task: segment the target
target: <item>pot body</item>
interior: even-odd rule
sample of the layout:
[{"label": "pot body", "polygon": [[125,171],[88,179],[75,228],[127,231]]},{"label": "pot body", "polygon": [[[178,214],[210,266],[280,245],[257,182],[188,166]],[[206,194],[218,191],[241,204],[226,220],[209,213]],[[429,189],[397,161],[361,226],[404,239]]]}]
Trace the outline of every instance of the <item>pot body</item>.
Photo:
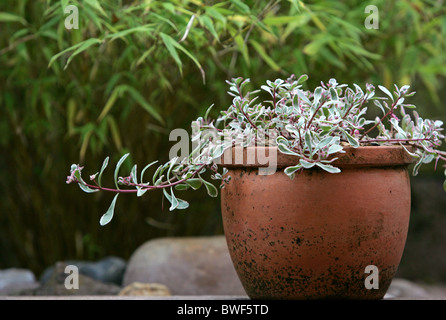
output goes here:
[{"label": "pot body", "polygon": [[[277,159],[278,170],[272,175],[261,175],[256,165],[223,164],[228,169],[232,179],[222,190],[222,215],[225,234],[230,254],[239,277],[249,297],[253,299],[381,299],[385,294],[396,272],[404,250],[410,215],[410,183],[407,166],[411,161],[400,147],[385,151],[374,148],[380,155],[367,155],[367,147],[349,150],[336,162],[343,172],[334,174],[317,169],[305,169],[292,179],[283,173],[283,166],[295,164],[297,158]],[[381,157],[381,163],[370,163]]]}]

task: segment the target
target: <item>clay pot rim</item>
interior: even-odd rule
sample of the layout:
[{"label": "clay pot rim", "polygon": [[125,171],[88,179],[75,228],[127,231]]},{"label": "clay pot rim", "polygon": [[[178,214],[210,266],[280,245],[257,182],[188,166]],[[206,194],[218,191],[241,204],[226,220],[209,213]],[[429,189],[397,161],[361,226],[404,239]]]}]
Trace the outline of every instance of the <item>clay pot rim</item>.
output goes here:
[{"label": "clay pot rim", "polygon": [[[400,145],[393,145],[391,146],[361,146],[357,148],[347,146],[343,149],[346,153],[335,153],[329,159],[338,158],[330,164],[340,168],[357,167],[379,167],[408,166],[414,162],[414,158]],[[300,157],[284,154],[278,151],[276,147],[268,147],[256,146],[254,147],[235,147],[227,150],[220,159],[220,165],[227,168],[231,168],[250,167],[254,168],[275,166],[279,168],[296,165]],[[269,161],[268,156],[272,152],[277,153],[277,159]],[[412,147],[407,144],[406,149],[412,152]],[[241,159],[241,149],[243,153],[243,161]]]}]

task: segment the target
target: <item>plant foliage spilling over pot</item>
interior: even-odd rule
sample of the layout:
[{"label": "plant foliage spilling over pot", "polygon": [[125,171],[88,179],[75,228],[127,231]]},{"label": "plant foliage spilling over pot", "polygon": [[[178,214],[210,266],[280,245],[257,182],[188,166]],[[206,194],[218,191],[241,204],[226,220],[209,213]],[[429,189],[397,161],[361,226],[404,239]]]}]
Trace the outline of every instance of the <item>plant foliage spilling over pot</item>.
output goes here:
[{"label": "plant foliage spilling over pot", "polygon": [[[377,94],[376,88],[368,83],[363,89],[356,84],[352,86],[340,84],[333,78],[312,90],[303,90],[303,83],[308,79],[307,75],[269,81],[258,90],[248,90],[250,79],[237,78],[227,81],[229,85],[228,93],[233,99],[228,109],[220,112],[218,119],[209,118],[212,105],[205,115],[192,122],[192,135],[193,151],[183,158],[174,157],[165,163],[156,165],[157,161],[149,163],[138,173],[136,163],[128,176],[120,176],[118,171],[129,154],[123,155],[116,165],[114,171],[115,187],[107,187],[102,184],[102,176],[110,161],[107,156],[98,172],[90,176],[90,182],[85,181],[81,175],[83,167],[77,164],[72,164],[67,183],[76,182],[82,190],[88,193],[103,191],[115,193],[110,207],[100,220],[102,226],[111,221],[118,196],[122,193],[136,193],[138,197],[151,190],[160,189],[170,204],[170,210],[189,208],[188,202],[177,197],[177,191],[189,189],[195,190],[204,185],[209,195],[216,198],[219,188],[202,176],[204,172],[211,171],[210,179],[221,180],[220,189],[231,179],[226,168],[219,170],[220,159],[226,150],[236,146],[244,148],[251,146],[276,146],[280,153],[295,157],[295,162],[284,169],[285,174],[292,179],[303,170],[317,167],[335,175],[342,170],[333,163],[346,148],[357,148],[361,146],[400,146],[414,159],[413,175],[417,174],[421,165],[434,162],[436,168],[439,161],[446,161],[446,152],[439,149],[444,139],[442,122],[423,118],[415,111],[415,107],[406,100],[415,94],[408,85],[388,89],[378,84],[381,95]],[[150,180],[145,177],[146,171],[153,166],[154,170]],[[375,116],[367,117],[375,111]]]}]

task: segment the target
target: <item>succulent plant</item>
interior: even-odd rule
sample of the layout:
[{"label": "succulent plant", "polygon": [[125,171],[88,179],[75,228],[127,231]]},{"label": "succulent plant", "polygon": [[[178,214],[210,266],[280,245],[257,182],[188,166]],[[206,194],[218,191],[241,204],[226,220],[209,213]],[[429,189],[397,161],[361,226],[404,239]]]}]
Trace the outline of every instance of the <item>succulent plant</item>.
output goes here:
[{"label": "succulent plant", "polygon": [[[119,169],[129,154],[125,154],[117,163],[114,173],[115,188],[104,187],[101,183],[101,176],[108,165],[109,157],[105,159],[100,171],[90,177],[91,183],[85,182],[81,176],[82,167],[73,163],[67,183],[76,182],[84,192],[110,191],[116,194],[109,209],[100,219],[101,226],[107,223],[112,219],[117,196],[121,193],[136,193],[138,197],[151,190],[162,189],[165,197],[170,202],[170,210],[187,208],[189,204],[176,196],[175,192],[188,189],[196,190],[204,185],[209,195],[216,198],[219,189],[212,183],[203,178],[203,173],[209,169],[212,179],[221,181],[221,189],[230,179],[224,166],[220,171],[220,159],[226,150],[238,146],[243,148],[251,146],[276,146],[279,152],[297,157],[295,165],[285,168],[284,172],[292,179],[302,170],[318,167],[334,175],[342,171],[332,164],[338,154],[344,152],[344,147],[349,146],[355,148],[362,146],[401,145],[414,159],[413,175],[417,175],[421,165],[435,161],[435,169],[440,160],[446,161],[446,152],[440,150],[444,138],[442,122],[421,118],[414,109],[411,116],[407,111],[416,107],[405,100],[416,93],[409,90],[410,86],[395,87],[391,90],[380,85],[378,87],[382,95],[378,95],[373,85],[367,84],[364,89],[355,83],[351,86],[338,83],[336,79],[331,79],[326,83],[322,83],[312,91],[303,89],[303,83],[308,79],[307,75],[272,81],[268,81],[257,90],[247,90],[250,83],[249,79],[235,78],[227,82],[229,86],[228,94],[233,97],[231,104],[216,120],[209,117],[212,106],[208,109],[205,115],[192,122],[192,134],[190,139],[174,149],[188,149],[190,141],[194,145],[193,150],[182,157],[172,156],[168,162],[157,166],[151,180],[145,183],[144,173],[158,161],[146,165],[138,177],[137,164],[133,166],[129,176],[125,177],[119,176]],[[372,119],[368,117],[368,107],[374,107],[379,115]],[[444,186],[446,191],[446,180]]]}]

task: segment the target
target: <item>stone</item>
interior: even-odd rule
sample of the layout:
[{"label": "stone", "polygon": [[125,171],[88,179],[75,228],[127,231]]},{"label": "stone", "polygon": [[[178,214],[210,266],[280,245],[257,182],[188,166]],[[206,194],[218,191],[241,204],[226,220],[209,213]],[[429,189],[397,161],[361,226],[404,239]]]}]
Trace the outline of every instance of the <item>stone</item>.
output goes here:
[{"label": "stone", "polygon": [[[64,262],[57,262],[48,279],[37,288],[35,289],[21,291],[19,295],[40,296],[74,296],[107,295],[117,295],[121,289],[121,287],[114,284],[107,284],[82,274],[79,272],[75,272],[66,268],[68,264]],[[76,276],[77,280],[72,280]],[[77,286],[73,286],[76,282]]]},{"label": "stone", "polygon": [[397,298],[427,298],[431,297],[429,293],[420,285],[408,280],[399,278],[394,278],[392,281],[390,286],[384,298],[384,299]]},{"label": "stone", "polygon": [[[84,261],[74,260],[64,261],[64,264],[69,265],[73,265],[77,267],[80,273],[93,279],[105,283],[115,284],[121,286],[126,266],[126,261],[120,258],[116,257],[110,256],[95,262],[89,261]],[[39,280],[44,284],[50,277],[54,270],[54,266],[53,266],[46,269]]]},{"label": "stone", "polygon": [[172,295],[246,295],[232,263],[224,236],[212,236],[208,237],[170,237],[150,240],[140,246],[131,256],[124,276],[123,285],[125,286],[133,282],[158,283],[166,285],[169,289]]},{"label": "stone", "polygon": [[149,283],[133,282],[127,286],[122,289],[119,293],[120,296],[169,296],[171,295],[170,291],[166,285],[154,283]]},{"label": "stone", "polygon": [[8,269],[0,270],[0,295],[6,295],[15,294],[23,290],[36,288],[39,286],[39,282],[36,281],[35,276],[33,272],[27,269],[13,268]]}]

